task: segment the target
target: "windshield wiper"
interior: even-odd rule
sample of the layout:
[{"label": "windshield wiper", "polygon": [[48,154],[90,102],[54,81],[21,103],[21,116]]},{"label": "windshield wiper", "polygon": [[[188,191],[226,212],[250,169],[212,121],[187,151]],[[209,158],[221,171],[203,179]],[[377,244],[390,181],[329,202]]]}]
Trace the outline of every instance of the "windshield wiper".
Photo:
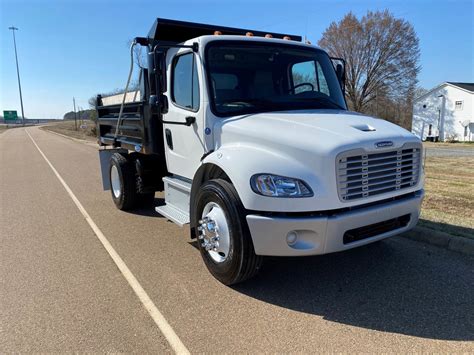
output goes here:
[{"label": "windshield wiper", "polygon": [[342,110],[347,110],[347,108],[346,108],[332,100],[328,98],[322,97],[318,97],[316,98],[293,98],[294,100],[308,102],[315,102],[322,101],[322,102],[330,104]]},{"label": "windshield wiper", "polygon": [[226,100],[218,103],[222,105],[230,104],[247,103],[255,106],[256,105],[263,105],[267,106],[268,105],[275,104],[275,102],[270,100],[257,99],[245,98],[238,98],[240,99],[236,99]]}]

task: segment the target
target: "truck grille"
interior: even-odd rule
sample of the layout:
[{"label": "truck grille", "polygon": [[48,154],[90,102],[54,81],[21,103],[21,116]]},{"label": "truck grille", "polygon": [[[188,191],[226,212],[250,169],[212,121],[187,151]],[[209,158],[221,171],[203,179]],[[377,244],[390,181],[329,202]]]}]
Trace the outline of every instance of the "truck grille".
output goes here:
[{"label": "truck grille", "polygon": [[410,147],[406,145],[397,150],[368,154],[364,151],[351,151],[340,154],[337,159],[337,177],[339,197],[343,201],[351,201],[398,190],[402,190],[418,184],[421,159],[421,146],[412,144]]}]

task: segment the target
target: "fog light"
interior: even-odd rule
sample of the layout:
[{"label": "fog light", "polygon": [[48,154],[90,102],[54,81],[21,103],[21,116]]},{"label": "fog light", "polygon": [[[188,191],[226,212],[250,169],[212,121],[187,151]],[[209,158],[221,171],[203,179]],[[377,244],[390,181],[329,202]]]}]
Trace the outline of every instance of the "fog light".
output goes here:
[{"label": "fog light", "polygon": [[295,244],[297,240],[298,236],[296,232],[294,231],[292,231],[288,233],[286,237],[287,243],[290,246]]}]

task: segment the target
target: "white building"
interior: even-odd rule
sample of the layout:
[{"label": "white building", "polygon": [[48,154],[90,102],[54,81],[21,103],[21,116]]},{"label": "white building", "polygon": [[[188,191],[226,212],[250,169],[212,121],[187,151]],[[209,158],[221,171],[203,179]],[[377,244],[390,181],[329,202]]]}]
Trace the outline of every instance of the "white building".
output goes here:
[{"label": "white building", "polygon": [[412,132],[418,136],[423,140],[452,140],[469,141],[474,140],[474,83],[445,82],[429,91],[425,94],[415,99],[413,109]]}]

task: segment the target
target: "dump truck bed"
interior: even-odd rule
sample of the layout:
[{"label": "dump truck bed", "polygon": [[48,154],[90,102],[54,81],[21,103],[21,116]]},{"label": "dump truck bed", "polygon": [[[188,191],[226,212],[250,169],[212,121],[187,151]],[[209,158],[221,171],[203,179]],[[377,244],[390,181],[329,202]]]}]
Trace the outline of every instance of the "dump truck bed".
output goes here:
[{"label": "dump truck bed", "polygon": [[106,97],[98,97],[97,108],[98,115],[97,126],[97,130],[99,141],[101,146],[109,146],[118,147],[139,152],[146,154],[158,154],[163,152],[163,135],[162,124],[157,120],[150,120],[151,115],[146,101],[142,100],[140,91],[132,91],[127,94],[122,115],[120,126],[116,136],[116,129],[121,105],[123,98],[123,94],[119,94]]}]

